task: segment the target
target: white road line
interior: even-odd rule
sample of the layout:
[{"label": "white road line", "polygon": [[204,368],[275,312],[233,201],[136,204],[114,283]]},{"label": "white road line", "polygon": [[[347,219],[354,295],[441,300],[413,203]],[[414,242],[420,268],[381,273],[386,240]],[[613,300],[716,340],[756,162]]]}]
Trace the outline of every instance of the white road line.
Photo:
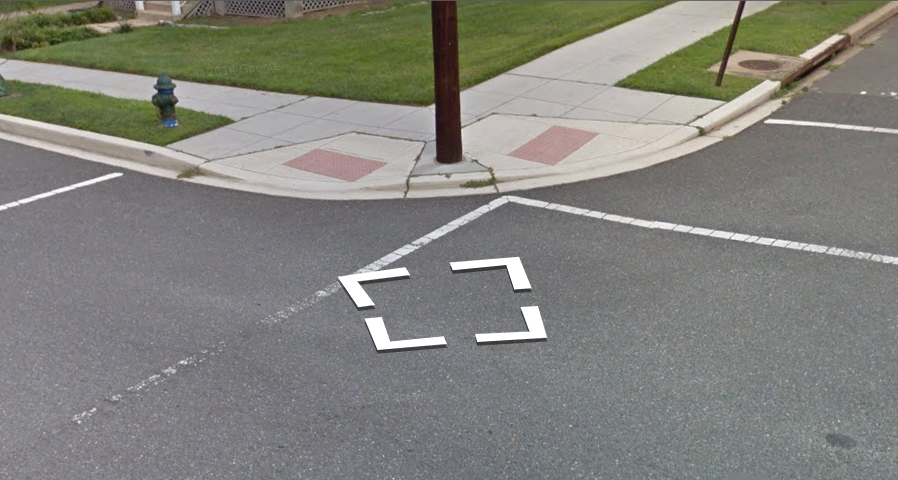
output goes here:
[{"label": "white road line", "polygon": [[875,254],[840,248],[744,234],[655,221],[636,219],[600,212],[587,210],[535,200],[512,196],[507,196],[508,201],[517,204],[556,211],[649,229],[655,229],[689,234],[698,236],[758,245],[855,259],[884,264],[898,265],[898,257]]},{"label": "white road line", "polygon": [[[402,247],[361,269],[353,273],[353,275],[377,271],[395,262],[426,245],[471,222],[509,202],[506,197],[501,197],[485,205]],[[270,324],[275,324],[287,319],[298,312],[303,310],[340,290],[342,284],[338,281],[317,292],[312,296],[264,319],[261,323]]]},{"label": "white road line", "polygon": [[[508,198],[502,197],[488,203],[402,247],[355,272],[357,274],[377,271],[399,260],[426,245],[471,222],[509,202]],[[221,352],[225,345],[221,344],[215,351],[204,350],[199,354],[180,361],[175,364],[156,373],[124,390],[109,396],[105,400],[110,403],[118,403],[128,394],[138,394],[149,388],[159,384],[178,373],[184,367],[194,366],[205,361],[205,359]],[[311,296],[293,305],[262,320],[261,323],[270,325],[284,321],[339,291],[342,284],[338,281],[316,292]],[[79,425],[98,414],[98,407],[93,407],[71,418],[71,422]]]},{"label": "white road line", "polygon": [[804,121],[781,119],[769,119],[764,122],[765,124],[782,125],[802,126],[848,130],[898,135],[898,129],[878,127],[854,125],[840,124],[821,122]]},{"label": "white road line", "polygon": [[20,206],[38,200],[50,197],[77,189],[96,184],[105,181],[120,177],[124,174],[121,173],[114,173],[90,180],[51,191],[2,205],[0,205],[0,211]]},{"label": "white road line", "polygon": [[[397,261],[428,244],[506,204],[512,203],[643,228],[689,234],[704,237],[834,256],[844,257],[884,264],[898,265],[898,257],[873,254],[851,250],[718,230],[621,216],[580,208],[513,196],[503,196],[400,248],[359,270],[355,274],[377,271]],[[183,368],[197,365],[207,358],[220,352],[225,344],[221,344],[215,351],[204,350],[199,354],[185,359],[120,392],[105,398],[108,403],[118,403],[127,394],[137,394],[179,373]],[[337,281],[299,302],[262,320],[263,324],[275,324],[286,320],[339,291],[341,284]],[[98,407],[93,407],[73,417],[72,422],[79,425],[98,414]]]}]

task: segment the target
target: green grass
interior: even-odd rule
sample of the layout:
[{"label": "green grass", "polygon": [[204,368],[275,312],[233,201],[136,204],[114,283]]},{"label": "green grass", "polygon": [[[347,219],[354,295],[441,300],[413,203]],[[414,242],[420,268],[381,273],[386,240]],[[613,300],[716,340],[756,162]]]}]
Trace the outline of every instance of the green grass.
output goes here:
[{"label": "green grass", "polygon": [[493,177],[485,180],[471,180],[460,185],[460,188],[470,189],[483,188],[493,186],[497,184],[497,178]]},{"label": "green grass", "polygon": [[75,1],[3,1],[0,5],[0,13],[7,13],[19,11],[29,11],[61,5],[80,3]]},{"label": "green grass", "polygon": [[155,108],[147,101],[117,99],[94,93],[15,81],[8,81],[12,95],[0,98],[0,113],[94,132],[161,146],[167,145],[231,123],[229,118],[178,108],[178,116],[181,126],[174,128],[165,128],[160,125]]},{"label": "green grass", "polygon": [[[254,88],[264,90],[391,103],[426,105],[433,102],[433,76],[430,9],[427,3],[416,2],[370,14],[354,12],[346,16],[287,22],[264,26],[234,26],[224,29],[150,27],[125,35],[117,35],[20,52],[14,58],[157,76],[165,70],[175,79]],[[461,88],[470,87],[565,45],[645,14],[670,2],[630,1],[604,2],[458,2]]]},{"label": "green grass", "polygon": [[[824,3],[817,1],[791,1],[779,3],[742,21],[732,51],[745,50],[793,56],[797,56],[853,23],[863,15],[888,2],[876,1],[829,1]],[[726,75],[722,87],[715,87],[716,73],[707,70],[721,60],[729,33],[728,27],[696,43],[672,54],[617,83],[620,87],[729,101],[756,86],[761,80]]]}]

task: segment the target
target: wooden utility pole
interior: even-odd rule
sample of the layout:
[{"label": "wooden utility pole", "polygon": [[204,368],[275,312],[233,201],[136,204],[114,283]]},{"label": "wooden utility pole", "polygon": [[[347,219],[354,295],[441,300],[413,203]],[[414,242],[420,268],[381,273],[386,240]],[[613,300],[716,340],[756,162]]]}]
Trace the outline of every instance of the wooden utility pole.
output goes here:
[{"label": "wooden utility pole", "polygon": [[461,125],[457,24],[457,9],[455,1],[432,1],[432,28],[434,60],[434,74],[436,117],[436,162],[446,164],[457,163],[463,160]]},{"label": "wooden utility pole", "polygon": [[721,64],[716,81],[716,86],[721,86],[733,45],[745,5],[745,1],[739,1],[734,21],[731,27],[730,33]]}]

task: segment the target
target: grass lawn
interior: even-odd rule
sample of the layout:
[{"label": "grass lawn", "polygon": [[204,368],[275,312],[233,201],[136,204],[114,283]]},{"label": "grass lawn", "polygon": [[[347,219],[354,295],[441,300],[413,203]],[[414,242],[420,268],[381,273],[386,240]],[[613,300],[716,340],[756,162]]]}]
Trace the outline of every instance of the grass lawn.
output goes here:
[{"label": "grass lawn", "polygon": [[94,132],[161,146],[167,145],[231,123],[229,118],[178,108],[178,116],[181,126],[174,128],[161,127],[154,107],[147,101],[116,99],[99,94],[37,84],[9,81],[11,95],[0,98],[0,113]]},{"label": "grass lawn", "polygon": [[18,11],[27,11],[67,4],[81,3],[77,1],[3,1],[0,5],[0,12],[7,13]]},{"label": "grass lawn", "polygon": [[[433,102],[433,76],[430,8],[425,2],[406,2],[395,8],[379,10],[375,13],[354,12],[346,16],[279,23],[265,26],[240,26],[223,29],[150,27],[123,35],[116,35],[19,52],[13,58],[142,74],[154,76],[165,70],[176,80],[188,80],[292,93],[403,104],[426,105]],[[573,2],[503,2],[458,2],[461,88],[470,87],[565,45],[645,14],[672,2],[647,1]]]},{"label": "grass lawn", "polygon": [[[779,3],[742,21],[732,51],[743,50],[797,56],[853,23],[862,16],[888,2],[881,1],[791,1]],[[706,70],[721,60],[729,34],[728,27],[692,45],[672,54],[644,69],[620,81],[617,85],[626,88],[729,101],[756,86],[761,80],[726,75],[720,88],[715,86],[716,73]]]}]

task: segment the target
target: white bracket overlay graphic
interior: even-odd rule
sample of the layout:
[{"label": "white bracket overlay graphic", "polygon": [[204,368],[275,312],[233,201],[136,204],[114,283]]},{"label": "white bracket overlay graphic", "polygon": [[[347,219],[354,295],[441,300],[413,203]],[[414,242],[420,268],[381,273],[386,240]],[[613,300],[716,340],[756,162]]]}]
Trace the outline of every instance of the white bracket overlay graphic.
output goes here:
[{"label": "white bracket overlay graphic", "polygon": [[507,268],[514,292],[525,292],[531,290],[531,286],[521,261],[519,257],[481,260],[474,261],[456,262],[449,263],[453,272],[462,272],[466,271],[490,269],[500,267]]},{"label": "white bracket overlay graphic", "polygon": [[435,337],[396,341],[391,341],[381,316],[376,318],[366,318],[365,320],[372,338],[378,351],[392,351],[443,347],[447,345],[445,337]]},{"label": "white bracket overlay graphic", "polygon": [[350,296],[358,309],[374,307],[374,303],[361,286],[359,283],[383,280],[410,278],[408,270],[404,268],[395,269],[362,273],[339,277],[339,281]]},{"label": "white bracket overlay graphic", "polygon": [[[547,336],[538,306],[521,307],[528,331],[522,332],[516,332],[481,334],[476,334],[475,338],[478,344],[516,342],[547,340]],[[515,292],[525,292],[531,290],[531,286],[519,256],[510,258],[494,259],[449,263],[453,272],[459,272],[488,269],[499,267],[506,267],[513,287]]]},{"label": "white bracket overlay graphic", "polygon": [[[436,337],[396,341],[391,342],[382,317],[365,319],[368,329],[376,348],[380,352],[441,347],[448,345],[444,337]],[[374,303],[360,284],[364,282],[409,278],[411,274],[404,268],[381,271],[369,272],[339,277],[340,282],[359,309],[373,307]]]}]

